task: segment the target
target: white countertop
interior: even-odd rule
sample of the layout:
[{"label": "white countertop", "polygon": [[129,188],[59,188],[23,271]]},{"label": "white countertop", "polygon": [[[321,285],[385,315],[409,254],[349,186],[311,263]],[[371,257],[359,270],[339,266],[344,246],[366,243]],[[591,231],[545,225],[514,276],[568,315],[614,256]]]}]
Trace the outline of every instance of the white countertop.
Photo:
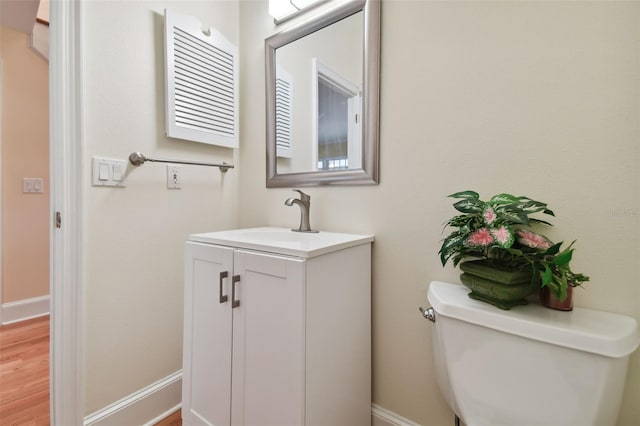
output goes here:
[{"label": "white countertop", "polygon": [[268,252],[305,258],[310,258],[331,252],[358,245],[374,242],[374,237],[370,235],[361,235],[338,233],[322,231],[318,233],[309,233],[295,232],[289,229],[272,227],[261,227],[259,228],[252,228],[194,234],[190,236],[189,241],[227,246]]}]

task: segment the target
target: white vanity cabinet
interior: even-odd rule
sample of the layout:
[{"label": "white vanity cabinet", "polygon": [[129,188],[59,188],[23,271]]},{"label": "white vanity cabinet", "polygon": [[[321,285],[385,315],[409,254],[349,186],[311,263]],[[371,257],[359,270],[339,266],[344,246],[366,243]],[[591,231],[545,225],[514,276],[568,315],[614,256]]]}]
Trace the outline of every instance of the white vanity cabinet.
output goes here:
[{"label": "white vanity cabinet", "polygon": [[369,425],[371,420],[371,396],[370,259],[373,237],[335,233],[303,234],[280,228],[256,228],[192,235],[186,245],[185,268],[185,299],[182,414],[184,425],[217,425],[278,426],[317,425],[348,426]]}]

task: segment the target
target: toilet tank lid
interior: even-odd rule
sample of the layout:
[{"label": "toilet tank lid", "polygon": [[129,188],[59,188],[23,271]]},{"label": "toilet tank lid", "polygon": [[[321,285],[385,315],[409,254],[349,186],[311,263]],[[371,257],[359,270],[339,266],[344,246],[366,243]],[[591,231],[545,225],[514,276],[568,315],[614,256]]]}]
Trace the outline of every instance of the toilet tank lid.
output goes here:
[{"label": "toilet tank lid", "polygon": [[635,351],[640,342],[640,333],[637,322],[634,318],[628,316],[578,307],[569,312],[556,311],[534,303],[523,306],[518,306],[510,310],[502,310],[489,304],[472,299],[467,296],[469,290],[463,285],[434,281],[430,283],[427,295],[429,301],[436,312],[436,323],[439,315],[454,318],[463,321],[531,339],[615,358],[624,357]]}]

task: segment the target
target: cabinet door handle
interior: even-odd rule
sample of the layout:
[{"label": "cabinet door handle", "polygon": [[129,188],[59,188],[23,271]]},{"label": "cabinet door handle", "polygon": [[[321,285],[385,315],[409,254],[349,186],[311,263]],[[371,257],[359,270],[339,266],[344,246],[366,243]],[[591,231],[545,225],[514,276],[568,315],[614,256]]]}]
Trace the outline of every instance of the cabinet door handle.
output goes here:
[{"label": "cabinet door handle", "polygon": [[228,277],[228,271],[222,271],[224,272],[220,272],[219,279],[219,303],[224,303],[228,301],[228,297],[227,295],[223,295],[223,280]]},{"label": "cabinet door handle", "polygon": [[240,277],[239,275],[236,275],[232,276],[232,308],[236,308],[240,306],[240,301],[236,299],[235,295],[236,283],[240,282]]}]

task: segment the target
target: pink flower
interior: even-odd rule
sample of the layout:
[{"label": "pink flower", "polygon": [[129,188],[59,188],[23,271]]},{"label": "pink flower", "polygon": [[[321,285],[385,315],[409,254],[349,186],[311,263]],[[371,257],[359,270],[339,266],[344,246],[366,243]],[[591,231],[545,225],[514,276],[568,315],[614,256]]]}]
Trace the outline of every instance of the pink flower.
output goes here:
[{"label": "pink flower", "polygon": [[500,228],[491,229],[491,234],[496,241],[503,247],[510,248],[514,241],[514,237],[510,229],[505,226],[498,227]]},{"label": "pink flower", "polygon": [[494,240],[488,228],[481,228],[481,229],[471,234],[466,241],[466,245],[477,246],[486,246],[492,244]]},{"label": "pink flower", "polygon": [[497,217],[497,216],[494,210],[489,206],[487,206],[484,210],[482,214],[484,220],[486,224],[490,225],[494,222]]},{"label": "pink flower", "polygon": [[531,248],[545,250],[551,247],[553,244],[549,239],[542,235],[537,234],[533,232],[526,230],[517,230],[518,240],[519,243]]}]

